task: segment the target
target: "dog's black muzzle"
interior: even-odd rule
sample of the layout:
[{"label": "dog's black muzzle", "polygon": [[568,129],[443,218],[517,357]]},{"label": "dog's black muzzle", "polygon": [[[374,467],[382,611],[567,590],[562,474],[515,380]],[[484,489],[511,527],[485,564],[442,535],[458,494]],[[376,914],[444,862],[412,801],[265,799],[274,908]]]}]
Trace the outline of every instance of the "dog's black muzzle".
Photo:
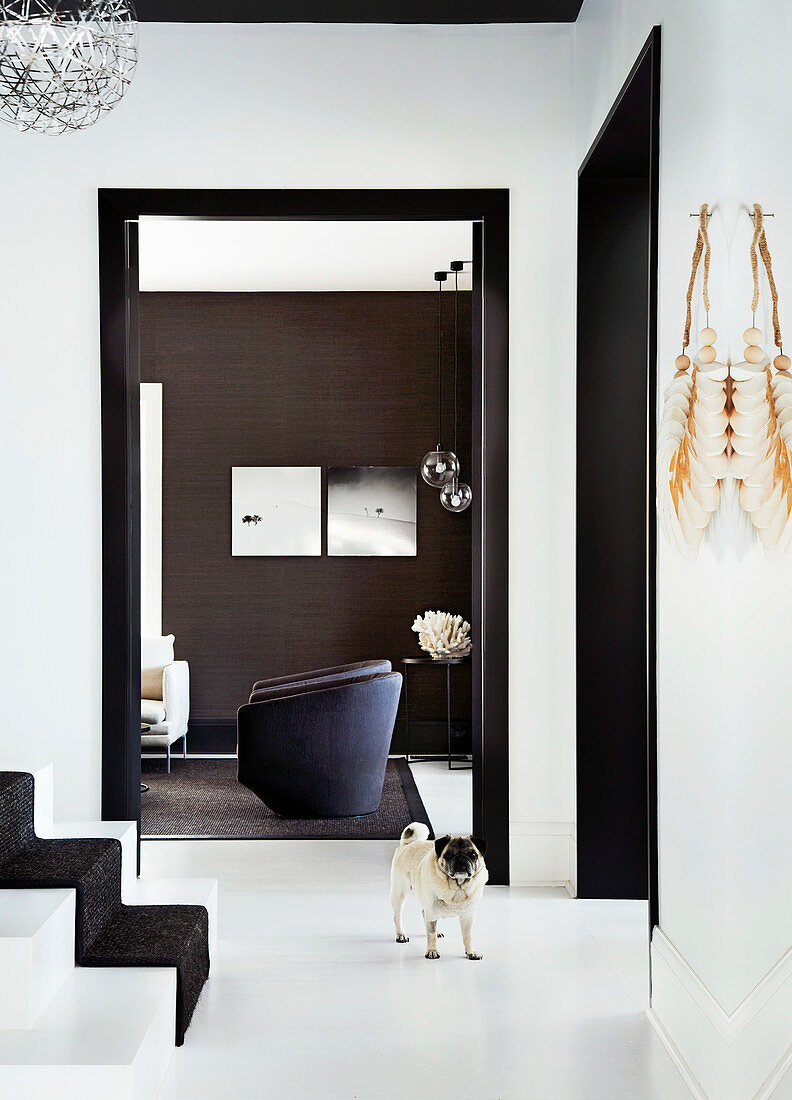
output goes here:
[{"label": "dog's black muzzle", "polygon": [[463,856],[454,856],[450,860],[446,860],[447,875],[452,878],[462,877],[471,878],[475,874],[476,868],[476,861]]}]

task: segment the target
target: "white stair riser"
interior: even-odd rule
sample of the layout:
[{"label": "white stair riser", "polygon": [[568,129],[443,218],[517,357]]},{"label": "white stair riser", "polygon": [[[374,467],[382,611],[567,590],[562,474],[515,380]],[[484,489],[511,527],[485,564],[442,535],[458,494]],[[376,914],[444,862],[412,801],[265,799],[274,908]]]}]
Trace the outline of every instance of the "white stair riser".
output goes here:
[{"label": "white stair riser", "polygon": [[150,1026],[131,1069],[129,1100],[151,1100],[156,1094],[165,1077],[174,1053],[175,1011],[175,972],[172,994],[160,998]]},{"label": "white stair riser", "polygon": [[8,890],[0,895],[6,925],[12,908],[18,928],[15,935],[0,935],[0,1029],[31,1028],[74,968],[75,890]]},{"label": "white stair riser", "polygon": [[24,1040],[20,1032],[0,1034],[0,1097],[32,1100],[152,1100],[167,1072],[174,1050],[176,973],[172,969],[76,969],[41,1020],[39,1027],[27,1032]]},{"label": "white stair riser", "polygon": [[0,1095],[11,1098],[24,1097],[28,1100],[105,1100],[123,1100],[130,1096],[130,1068],[122,1066],[76,1066],[70,1065],[40,1066],[0,1066]]}]

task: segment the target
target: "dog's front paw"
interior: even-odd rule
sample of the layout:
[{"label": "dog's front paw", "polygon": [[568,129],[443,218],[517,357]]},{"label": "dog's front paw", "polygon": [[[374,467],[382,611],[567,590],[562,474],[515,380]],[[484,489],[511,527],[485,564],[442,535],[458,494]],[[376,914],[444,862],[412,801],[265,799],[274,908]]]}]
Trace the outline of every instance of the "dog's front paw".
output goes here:
[{"label": "dog's front paw", "polygon": [[425,957],[427,959],[434,960],[440,957],[438,952],[434,950],[430,950],[426,952]]},{"label": "dog's front paw", "polygon": [[406,935],[402,934],[396,936],[396,943],[405,943],[409,942],[409,938]]},{"label": "dog's front paw", "polygon": [[482,959],[484,957],[480,954],[475,952],[467,952],[466,955],[467,959],[477,961]]}]

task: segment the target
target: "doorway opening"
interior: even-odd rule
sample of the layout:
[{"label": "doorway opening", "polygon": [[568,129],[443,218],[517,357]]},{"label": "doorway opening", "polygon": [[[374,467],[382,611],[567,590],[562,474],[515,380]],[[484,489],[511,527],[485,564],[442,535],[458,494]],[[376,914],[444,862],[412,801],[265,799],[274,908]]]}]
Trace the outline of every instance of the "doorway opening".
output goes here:
[{"label": "doorway opening", "polygon": [[577,407],[577,836],[579,897],[649,899],[650,926],[657,924],[656,658],[656,552],[655,495],[657,252],[660,84],[660,28],[654,28],[579,172]]},{"label": "doorway opening", "polygon": [[[417,473],[421,456],[444,438],[461,462],[461,481],[469,476],[471,449],[471,222],[240,221],[146,218],[139,220],[139,355],[141,382],[141,664],[145,681],[164,641],[173,635],[175,659],[166,675],[185,680],[167,710],[158,682],[144,687],[141,837],[388,839],[413,820],[425,821],[438,834],[472,832],[471,662],[439,663],[420,650],[412,622],[429,608],[448,608],[470,622],[472,593],[471,513],[449,513]],[[371,814],[281,818],[246,786],[245,744],[237,782],[237,711],[250,700],[250,736],[270,741],[277,732],[250,690],[262,680],[385,659],[404,682],[393,730],[381,728],[364,702],[363,727],[349,753],[313,751],[316,782],[327,786],[367,766],[365,750],[375,736],[390,756],[377,809]],[[284,766],[310,747],[309,738],[340,739],[343,717],[330,712],[300,732],[300,746],[283,746]],[[450,269],[449,257],[462,257],[463,270],[436,282],[437,268]]]},{"label": "doorway opening", "polygon": [[[169,443],[165,428],[162,468],[167,471],[169,458],[181,447],[183,454],[182,471],[170,479],[170,488],[165,490],[165,535],[161,542],[166,561],[161,573],[163,607],[169,604],[179,626],[174,657],[180,658],[179,646],[189,640],[189,619],[198,613],[184,608],[186,588],[183,574],[197,564],[195,554],[200,536],[194,530],[181,551],[177,533],[167,533],[167,524],[180,515],[185,531],[191,520],[207,511],[198,498],[208,475],[198,479],[180,501],[179,486],[184,488],[191,450],[196,456],[212,431],[220,403],[234,396],[234,376],[227,363],[228,344],[212,347],[212,333],[229,329],[229,317],[215,318],[216,324],[207,326],[206,300],[187,302],[201,291],[190,293],[188,288],[172,292],[180,297],[181,322],[173,316],[174,301],[166,302],[167,290],[141,292],[141,274],[146,268],[146,257],[141,251],[141,236],[149,219],[176,219],[162,223],[177,232],[190,226],[207,229],[256,224],[273,227],[315,225],[327,230],[331,222],[342,230],[346,223],[350,240],[363,221],[373,226],[390,222],[467,222],[473,233],[468,255],[457,257],[470,262],[465,304],[460,312],[466,320],[470,355],[470,434],[469,479],[474,495],[469,517],[449,516],[449,520],[467,520],[470,532],[470,560],[466,569],[474,647],[470,662],[470,709],[469,746],[473,759],[472,782],[472,826],[477,835],[486,835],[495,854],[489,861],[492,882],[508,883],[507,660],[503,624],[507,616],[507,576],[500,563],[505,560],[507,541],[507,490],[504,457],[507,445],[507,275],[508,201],[506,192],[473,191],[407,192],[219,192],[101,191],[100,196],[100,249],[102,305],[104,613],[103,748],[103,816],[140,818],[141,588],[141,565],[150,592],[152,575],[141,559],[141,526],[143,550],[155,543],[145,517],[153,513],[145,504],[141,523],[141,485],[150,484],[151,465],[146,456],[151,434],[147,428],[148,413],[144,413],[141,433],[139,382],[174,390],[176,383],[194,387],[202,371],[189,371],[190,358],[195,366],[210,348],[214,372],[213,392],[193,394],[192,414],[183,408],[178,444]],[[374,456],[365,414],[355,420],[354,392],[345,394],[346,410],[339,406],[337,422],[329,425],[329,432],[341,445],[331,456],[319,430],[309,435],[305,424],[279,424],[283,440],[271,439],[273,461],[262,462],[262,451],[244,451],[236,464],[224,453],[212,476],[220,478],[214,500],[224,516],[207,517],[206,536],[208,542],[222,540],[225,554],[239,574],[224,595],[221,582],[215,584],[221,600],[212,611],[208,634],[216,628],[219,651],[222,656],[225,608],[234,607],[226,619],[237,622],[253,599],[238,601],[240,577],[257,575],[260,585],[262,558],[256,554],[229,556],[231,536],[227,497],[233,490],[231,468],[317,468],[322,515],[329,519],[329,498],[334,486],[334,468],[379,466],[395,468],[404,460],[387,452],[387,434],[377,443],[386,460]],[[253,653],[251,668],[239,669],[240,684],[232,683],[229,699],[224,701],[220,714],[204,713],[191,721],[188,758],[223,754],[237,738],[227,713],[232,698],[245,705],[250,685],[242,686],[242,677],[297,672],[334,664],[341,653],[331,645],[333,659],[318,660],[307,655],[292,669],[287,662],[295,641],[289,637],[288,619],[281,608],[275,623],[280,648],[279,663],[274,662],[272,653],[257,654],[267,668],[260,672]],[[226,299],[222,305],[247,314],[249,325],[235,315],[231,327],[239,346],[247,340],[256,357],[260,353],[265,329],[272,334],[276,292],[268,293],[267,301],[247,293],[236,295],[233,304]],[[320,561],[324,569],[350,565],[350,557],[328,554],[328,531],[321,526],[319,556],[269,557],[266,564],[280,563],[268,577],[277,586],[277,571],[296,567],[310,570]],[[344,579],[337,576],[331,585],[324,584],[325,594],[335,601],[339,621],[343,621],[344,603],[355,599],[355,582],[344,587]],[[253,421],[254,435],[261,416],[260,402],[243,400],[231,413],[239,419],[241,438],[244,420]],[[297,303],[301,293],[293,291],[289,306],[292,324],[294,306],[307,310],[315,327],[321,291],[313,290],[310,302]],[[371,650],[375,640],[362,638],[358,644],[366,649],[365,657],[388,657],[396,670],[401,671],[399,657],[408,655],[403,644],[397,654]],[[225,668],[222,659],[217,660],[219,678],[213,690],[218,697],[237,673],[238,659]],[[194,650],[195,637],[189,643],[202,670],[202,688],[212,676],[211,655]],[[181,348],[177,355],[172,340],[181,323],[182,342],[187,331],[192,331],[192,357]],[[422,514],[434,493],[421,483],[417,489],[419,533]],[[404,721],[398,719],[391,752],[403,753]],[[305,371],[303,383],[307,391],[322,385],[322,374]],[[182,583],[176,585],[171,565],[181,552],[183,560]],[[286,453],[290,430],[302,453],[298,460]],[[202,585],[204,592],[212,586],[211,568],[204,570]],[[150,622],[154,633],[163,629],[173,632],[168,622]],[[343,654],[353,660],[364,659],[363,650],[352,653],[347,645]],[[295,350],[294,329],[287,338],[281,331],[281,352],[284,341]],[[384,595],[389,590],[381,578],[370,587]],[[317,578],[305,577],[306,592],[318,588]],[[432,266],[442,269],[452,257],[441,256]],[[277,339],[270,347],[270,362],[277,362]],[[301,596],[294,577],[289,586],[295,599]],[[166,400],[163,407],[164,421],[172,421]],[[187,433],[192,433],[193,446],[182,447]],[[422,606],[410,606],[410,615],[427,610]],[[151,393],[144,393],[144,407],[151,407]],[[370,297],[357,310],[371,311]],[[363,571],[374,563],[358,557]],[[453,561],[440,562],[441,568],[454,569]],[[409,746],[411,753],[421,752],[421,743]],[[384,313],[375,324],[381,328],[387,321]],[[396,321],[395,330],[404,333],[407,328]],[[322,626],[320,621],[316,628],[320,647]],[[211,295],[215,308],[222,294]],[[404,385],[414,385],[415,380],[405,376]],[[422,765],[415,765],[412,772],[419,776]],[[215,438],[215,454],[223,444]],[[437,684],[423,690],[436,693]],[[388,517],[376,532],[381,535]],[[365,353],[365,343],[354,351]],[[272,400],[277,404],[277,395],[273,386]],[[435,443],[431,438],[426,445],[427,451]],[[156,372],[174,372],[167,378]],[[355,345],[347,339],[347,352]],[[325,313],[325,330],[331,314]],[[439,499],[430,503],[439,510]],[[294,389],[294,376],[287,383]],[[387,558],[392,566],[399,560]],[[183,309],[188,308],[189,324]],[[305,352],[310,355],[310,339]],[[183,761],[177,760],[173,772]],[[362,575],[358,569],[357,586]],[[500,557],[490,560],[491,553]]]}]

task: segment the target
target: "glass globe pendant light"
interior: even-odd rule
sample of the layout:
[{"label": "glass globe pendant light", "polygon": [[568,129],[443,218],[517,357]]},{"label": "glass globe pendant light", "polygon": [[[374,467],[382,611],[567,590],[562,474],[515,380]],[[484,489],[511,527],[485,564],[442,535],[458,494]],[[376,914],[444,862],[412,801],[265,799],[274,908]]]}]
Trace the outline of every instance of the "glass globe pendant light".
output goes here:
[{"label": "glass globe pendant light", "polygon": [[432,487],[439,488],[450,482],[458,473],[458,462],[454,453],[443,449],[441,441],[442,431],[442,377],[443,355],[442,304],[442,284],[447,278],[447,272],[438,271],[433,275],[438,284],[438,442],[436,450],[428,452],[421,461],[420,470],[423,480]]},{"label": "glass globe pendant light", "polygon": [[[457,468],[451,479],[441,488],[440,495],[441,504],[447,511],[458,513],[465,511],[470,505],[472,501],[472,490],[468,484],[459,480],[459,462],[455,459]],[[458,417],[458,301],[459,288],[458,284],[459,272],[462,268],[464,261],[452,261],[451,268],[455,277],[454,310],[454,451],[457,451]]]},{"label": "glass globe pendant light", "polygon": [[420,469],[423,480],[432,487],[441,487],[448,483],[455,475],[457,468],[457,459],[453,452],[442,450],[440,442],[436,450],[429,452],[422,459]]},{"label": "glass globe pendant light", "polygon": [[461,512],[468,508],[472,501],[472,491],[469,485],[454,477],[451,482],[442,487],[440,494],[441,505],[447,510],[453,512]]}]

